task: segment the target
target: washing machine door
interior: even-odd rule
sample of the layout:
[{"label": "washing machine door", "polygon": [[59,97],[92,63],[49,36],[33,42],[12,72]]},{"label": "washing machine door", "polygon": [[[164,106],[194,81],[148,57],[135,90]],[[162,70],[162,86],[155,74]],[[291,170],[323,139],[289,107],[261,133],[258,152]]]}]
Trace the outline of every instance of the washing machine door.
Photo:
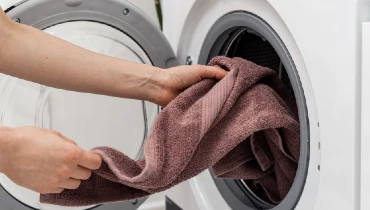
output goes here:
[{"label": "washing machine door", "polygon": [[[117,98],[91,94],[79,93],[51,88],[5,75],[0,75],[0,125],[7,126],[37,126],[57,130],[66,136],[76,141],[78,145],[87,150],[97,146],[108,146],[116,148],[131,157],[136,158],[140,156],[145,139],[159,111],[159,107],[154,104],[142,101]],[[9,1],[2,2],[3,8],[8,15],[15,21],[37,28],[55,36],[92,51],[130,61],[149,64],[163,68],[173,67],[177,64],[173,50],[156,24],[140,10],[130,3],[124,0],[27,0],[10,7],[4,8]],[[6,210],[15,209],[20,210],[37,209],[58,210],[72,209],[121,210],[137,209],[146,198],[133,201],[86,207],[62,207],[40,204],[38,194],[16,185],[5,176],[0,174],[0,210]],[[20,63],[23,58],[19,58]]]}]

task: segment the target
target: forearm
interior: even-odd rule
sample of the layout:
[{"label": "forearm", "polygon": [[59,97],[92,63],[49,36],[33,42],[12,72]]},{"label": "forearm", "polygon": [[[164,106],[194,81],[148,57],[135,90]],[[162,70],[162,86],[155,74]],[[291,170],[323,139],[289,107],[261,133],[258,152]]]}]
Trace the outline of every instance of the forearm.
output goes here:
[{"label": "forearm", "polygon": [[162,70],[148,65],[133,63],[102,55],[86,50],[38,30],[24,25],[12,23],[8,26],[8,34],[0,49],[0,72],[6,74],[52,87],[69,90],[129,98],[146,100],[150,100],[152,96],[158,87],[158,73]]},{"label": "forearm", "polygon": [[13,148],[14,148],[11,144],[14,140],[14,134],[13,129],[8,127],[0,126],[0,173],[5,173],[6,169],[7,166],[9,165],[8,162],[9,161],[8,156],[9,154],[15,152]]}]

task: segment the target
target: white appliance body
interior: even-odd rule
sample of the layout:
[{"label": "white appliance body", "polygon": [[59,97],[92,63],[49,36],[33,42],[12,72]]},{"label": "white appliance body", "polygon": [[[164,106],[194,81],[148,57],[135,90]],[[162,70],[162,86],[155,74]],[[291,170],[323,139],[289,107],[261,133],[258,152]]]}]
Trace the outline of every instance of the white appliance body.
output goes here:
[{"label": "white appliance body", "polygon": [[[45,19],[59,23],[53,27],[48,26],[47,32],[95,51],[131,60],[160,66],[164,68],[179,64],[198,63],[202,56],[202,48],[213,26],[225,15],[236,12],[247,12],[259,17],[269,25],[283,42],[293,61],[303,90],[309,129],[307,148],[309,153],[304,184],[295,209],[309,210],[339,209],[348,210],[368,209],[370,205],[365,195],[369,194],[370,187],[360,185],[369,183],[370,166],[366,160],[370,159],[365,138],[370,136],[365,126],[370,124],[370,114],[364,110],[362,117],[362,134],[361,131],[361,103],[370,104],[370,99],[365,90],[370,88],[363,83],[361,92],[361,71],[370,66],[362,57],[370,54],[368,40],[361,33],[369,34],[369,1],[304,0],[300,1],[288,0],[269,1],[261,0],[194,0],[180,1],[162,0],[164,20],[164,32],[171,46],[167,46],[156,28],[157,23],[153,22],[146,28],[137,31],[149,30],[151,36],[142,38],[144,33],[140,33],[136,42],[130,41],[134,36],[125,36],[126,31],[129,35],[136,34],[129,27],[136,29],[135,21],[118,23],[108,18],[111,11],[104,10],[107,16],[87,16],[93,21],[108,22],[104,24],[78,22],[80,17],[75,16],[74,23],[66,23],[49,18]],[[0,108],[0,112],[8,114],[2,124],[14,126],[24,123],[25,119],[30,124],[35,124],[33,117],[38,103],[46,101],[38,100],[41,86],[23,81],[17,83],[8,78],[0,77],[0,97],[8,102]],[[209,171],[204,173],[165,192],[183,209],[215,210],[231,208],[216,185]],[[66,114],[76,120],[84,120],[93,110],[78,113],[77,106],[81,110],[84,105],[76,106],[77,102],[87,102],[72,94],[47,88],[52,94],[49,102],[52,106],[46,104],[42,110],[46,110],[37,121],[63,129],[72,136],[87,138],[80,133],[64,124],[62,120],[48,121],[52,119],[60,119],[60,115]],[[121,127],[117,124],[127,123],[121,119],[131,114],[142,126],[126,128],[133,138],[139,138],[144,127],[140,102],[106,98],[114,108],[98,115],[103,122],[109,114],[117,118],[109,121],[118,131]],[[36,95],[27,100],[32,100],[35,105],[23,113],[8,107],[21,103],[19,95],[10,94],[9,87],[18,87],[18,94],[25,90]],[[157,194],[154,199],[149,198],[146,202],[152,202],[147,205],[143,204],[142,209],[152,210],[164,208],[163,194]],[[99,38],[94,37],[97,33],[120,39],[125,46],[115,47],[109,38],[104,45],[98,44]],[[38,7],[32,7],[30,2],[41,2],[37,0],[29,0],[18,7],[25,7],[22,12],[10,11],[9,16],[15,18],[31,9],[36,13]],[[41,209],[56,209],[27,201],[27,197],[21,198],[25,189],[17,189],[13,193],[29,206]],[[18,0],[5,0],[0,2],[1,7],[6,10],[22,2]],[[152,104],[147,104],[147,117],[155,118],[157,107]],[[47,24],[44,19],[35,16],[35,22],[29,25],[42,28]],[[15,187],[3,176],[0,183],[6,188]],[[79,1],[64,0],[64,3],[79,8]],[[133,144],[132,157],[138,153],[140,144]],[[109,3],[127,5],[124,0],[109,0]],[[173,61],[170,47],[176,52],[178,63]],[[59,104],[64,97],[70,99],[66,107]],[[157,44],[155,38],[162,39],[157,48],[145,46]],[[167,54],[150,51],[162,47]],[[13,203],[11,201],[7,208],[22,209]],[[97,96],[83,95],[91,100],[98,101]],[[119,15],[112,12],[112,16],[118,19],[122,18],[122,10]],[[95,109],[104,109],[105,105],[97,103]],[[134,111],[122,111],[118,108],[123,106]],[[89,0],[87,4],[98,5],[98,1]],[[110,138],[118,138],[125,134],[112,132],[117,135]],[[76,118],[76,114],[85,114],[85,118]],[[135,14],[136,10],[131,7],[131,17]],[[112,29],[110,23],[123,31]],[[122,112],[122,116],[114,116],[115,112]],[[108,209],[123,209],[116,206]],[[111,43],[111,49],[104,48]],[[64,33],[69,29],[74,33]],[[101,144],[97,139],[96,144]],[[115,142],[110,142],[116,147]],[[18,114],[18,118],[12,118]]]},{"label": "white appliance body", "polygon": [[[276,33],[284,43],[297,69],[306,100],[309,123],[309,161],[306,181],[300,197],[295,209],[315,209],[319,210],[330,209],[356,210],[369,208],[369,184],[369,146],[366,139],[362,138],[363,146],[367,146],[361,148],[360,130],[361,126],[361,72],[368,71],[369,42],[367,37],[362,37],[362,27],[365,27],[364,33],[369,35],[369,26],[368,22],[370,11],[369,1],[301,0],[303,1],[285,0],[270,1],[260,0],[199,0],[177,1],[163,0],[164,20],[164,32],[174,49],[181,64],[185,64],[190,58],[194,63],[198,63],[204,43],[213,26],[224,16],[233,12],[247,12],[252,13],[264,20]],[[207,171],[189,181],[191,187],[199,209],[230,209],[211,176],[211,172]],[[367,124],[362,126],[362,137],[369,137],[370,114],[362,115]],[[363,102],[369,107],[368,82],[363,82]],[[173,199],[182,205],[185,210],[190,202],[174,195]],[[361,69],[361,56],[363,61]],[[363,106],[363,110],[368,109]]]}]

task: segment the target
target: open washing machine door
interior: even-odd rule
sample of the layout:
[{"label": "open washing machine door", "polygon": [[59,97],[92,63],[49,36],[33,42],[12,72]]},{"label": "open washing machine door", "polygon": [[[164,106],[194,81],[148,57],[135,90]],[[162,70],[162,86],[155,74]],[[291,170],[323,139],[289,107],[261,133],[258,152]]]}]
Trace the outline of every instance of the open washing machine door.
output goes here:
[{"label": "open washing machine door", "polygon": [[[111,146],[123,152],[132,158],[138,158],[141,154],[144,142],[160,109],[157,105],[148,102],[66,91],[52,88],[5,75],[0,75],[0,125],[7,126],[37,126],[57,130],[75,141],[83,148],[88,150],[96,146]],[[95,52],[135,62],[150,64],[163,68],[171,67],[177,64],[173,51],[167,40],[154,22],[145,13],[129,2],[124,0],[67,0],[63,1],[49,0],[28,0],[14,4],[9,1],[1,2],[2,7],[13,20],[39,29],[77,45]],[[137,209],[146,199],[88,207],[62,207],[40,204],[38,194],[16,185],[5,176],[0,174],[0,210],[7,210],[15,209],[20,210],[40,209],[51,210],[76,210],[93,209],[100,210]]]}]

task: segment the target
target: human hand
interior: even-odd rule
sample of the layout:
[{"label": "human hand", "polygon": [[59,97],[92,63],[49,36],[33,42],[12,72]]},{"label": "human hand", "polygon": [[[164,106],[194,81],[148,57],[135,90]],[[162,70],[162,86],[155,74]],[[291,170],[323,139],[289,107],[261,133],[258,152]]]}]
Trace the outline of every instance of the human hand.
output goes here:
[{"label": "human hand", "polygon": [[102,160],[99,155],[86,151],[77,146],[75,142],[65,137],[58,132],[34,127],[20,127],[13,129],[8,147],[8,152],[5,156],[1,154],[3,173],[9,177],[13,182],[21,186],[43,194],[50,193],[59,193],[66,189],[77,189],[82,181],[88,179],[91,175],[92,171],[100,167]]},{"label": "human hand", "polygon": [[159,105],[165,106],[176,97],[184,90],[202,80],[208,78],[221,79],[228,73],[222,69],[217,67],[198,65],[193,65],[191,66],[178,66],[165,70],[161,70],[159,79],[160,87],[154,96],[153,102]]}]

